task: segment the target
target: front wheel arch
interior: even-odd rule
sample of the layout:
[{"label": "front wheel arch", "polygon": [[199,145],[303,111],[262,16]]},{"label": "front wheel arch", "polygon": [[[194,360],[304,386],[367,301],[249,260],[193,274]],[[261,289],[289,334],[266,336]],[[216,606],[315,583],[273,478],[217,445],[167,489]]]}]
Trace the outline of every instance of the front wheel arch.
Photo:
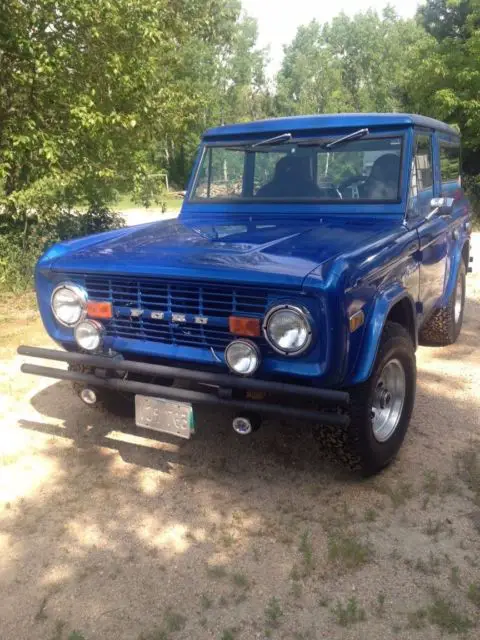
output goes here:
[{"label": "front wheel arch", "polygon": [[398,286],[390,289],[377,296],[372,309],[368,316],[368,324],[360,347],[355,366],[345,383],[351,385],[359,384],[366,381],[370,377],[377,355],[383,332],[388,322],[394,322],[404,327],[408,333],[416,350],[418,343],[418,332],[415,302],[408,292]]}]

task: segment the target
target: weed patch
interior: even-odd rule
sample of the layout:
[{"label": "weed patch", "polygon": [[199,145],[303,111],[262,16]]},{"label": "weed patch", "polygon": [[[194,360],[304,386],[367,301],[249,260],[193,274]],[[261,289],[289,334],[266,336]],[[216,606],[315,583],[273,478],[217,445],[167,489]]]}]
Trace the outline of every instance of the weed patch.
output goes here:
[{"label": "weed patch", "polygon": [[430,623],[436,625],[443,631],[450,633],[466,633],[472,626],[471,621],[463,614],[455,609],[454,604],[447,599],[437,596],[428,608],[428,618]]},{"label": "weed patch", "polygon": [[469,587],[467,594],[468,599],[476,606],[480,609],[480,583],[476,583],[478,584],[470,584]]},{"label": "weed patch", "polygon": [[331,562],[346,570],[352,570],[357,569],[367,563],[371,555],[371,551],[370,547],[362,543],[355,535],[338,533],[329,537],[328,544],[328,557]]},{"label": "weed patch", "polygon": [[351,597],[345,606],[339,601],[333,610],[335,618],[337,624],[344,627],[366,620],[366,615],[364,609],[360,607],[355,597]]},{"label": "weed patch", "polygon": [[265,620],[267,629],[275,629],[279,627],[281,622],[281,619],[283,615],[283,611],[281,607],[280,602],[276,597],[272,597],[269,601],[265,609]]}]

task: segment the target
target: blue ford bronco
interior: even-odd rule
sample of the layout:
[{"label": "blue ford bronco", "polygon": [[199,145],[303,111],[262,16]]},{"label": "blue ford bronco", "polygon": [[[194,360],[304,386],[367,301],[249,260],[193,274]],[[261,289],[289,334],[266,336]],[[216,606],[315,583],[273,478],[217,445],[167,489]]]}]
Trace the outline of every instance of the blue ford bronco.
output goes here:
[{"label": "blue ford bronco", "polygon": [[275,119],[213,128],[204,134],[179,218],[107,232],[54,245],[40,259],[35,273],[38,304],[47,331],[63,350],[19,346],[19,354],[68,364],[69,369],[24,363],[23,372],[72,381],[84,403],[117,409],[126,402],[134,412],[136,425],[189,438],[194,431],[194,415],[205,405],[218,408],[218,414],[231,414],[233,430],[244,436],[258,428],[263,418],[277,415],[300,424],[315,424],[320,442],[364,475],[375,474],[391,462],[404,440],[414,406],[416,382],[415,350],[419,342],[444,346],[456,342],[462,326],[471,229],[469,205],[460,181],[460,141],[457,132],[442,122],[413,114],[336,114]]}]

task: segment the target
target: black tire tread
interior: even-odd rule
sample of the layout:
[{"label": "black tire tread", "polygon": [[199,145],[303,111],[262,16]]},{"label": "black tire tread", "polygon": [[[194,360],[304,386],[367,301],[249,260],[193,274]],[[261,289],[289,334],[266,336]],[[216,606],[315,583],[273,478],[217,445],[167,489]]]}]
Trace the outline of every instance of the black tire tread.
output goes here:
[{"label": "black tire tread", "polygon": [[[365,418],[365,398],[370,396],[371,377],[367,381],[349,388],[350,398],[350,423],[348,427],[341,428],[323,424],[317,431],[317,438],[330,456],[353,471],[358,472],[362,475],[368,476],[378,472],[390,463],[395,454],[380,462],[373,460],[363,433]],[[410,352],[413,363],[415,363],[415,350],[410,334],[402,325],[392,322],[387,322],[383,332],[376,362],[380,362],[386,353],[390,340],[400,338],[405,344]],[[406,417],[408,426],[414,402]],[[398,449],[403,441],[404,432],[399,442]],[[414,370],[416,374],[416,366]]]},{"label": "black tire tread", "polygon": [[[455,307],[456,283],[447,305],[435,311],[434,313],[421,330],[419,336],[420,344],[428,346],[447,346],[455,343],[460,333],[462,317],[460,319],[460,330],[455,323]],[[458,277],[465,277],[466,271],[463,262],[460,267]]]}]

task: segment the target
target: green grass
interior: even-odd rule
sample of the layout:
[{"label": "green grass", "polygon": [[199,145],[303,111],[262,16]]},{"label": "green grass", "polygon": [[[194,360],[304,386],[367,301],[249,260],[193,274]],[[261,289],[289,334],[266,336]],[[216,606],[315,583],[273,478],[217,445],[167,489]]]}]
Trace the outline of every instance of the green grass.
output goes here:
[{"label": "green grass", "polygon": [[176,632],[181,631],[184,627],[187,620],[185,616],[170,609],[165,612],[164,617],[164,621],[167,632]]},{"label": "green grass", "polygon": [[438,557],[434,555],[431,550],[427,561],[420,558],[418,558],[414,565],[414,569],[426,575],[438,575],[440,571],[440,561]]},{"label": "green grass", "polygon": [[202,594],[200,599],[200,603],[203,610],[207,610],[211,608],[212,604],[212,601],[210,597],[205,594]]},{"label": "green grass", "polygon": [[265,617],[266,625],[267,629],[274,629],[279,627],[283,613],[279,600],[275,597],[272,597],[267,604],[265,611]]},{"label": "green grass", "polygon": [[371,553],[369,546],[365,545],[353,534],[347,534],[337,533],[329,536],[328,543],[328,557],[331,562],[346,570],[353,570],[359,568],[369,561]]},{"label": "green grass", "polygon": [[[137,203],[135,203],[130,195],[125,194],[120,196],[118,200],[109,205],[112,209],[121,212],[132,209],[139,209],[152,210],[161,209],[161,205],[154,204],[148,209]],[[174,211],[179,211],[179,210],[184,199],[176,197],[172,194],[168,194],[164,200],[167,212]]]},{"label": "green grass", "polygon": [[455,633],[460,634],[467,632],[472,626],[471,621],[462,613],[456,610],[454,604],[450,601],[437,595],[433,602],[427,609],[429,622],[437,626],[442,630],[451,634]]},{"label": "green grass", "polygon": [[480,457],[477,451],[469,448],[457,456],[456,461],[457,474],[461,479],[474,494],[477,504],[480,504]]},{"label": "green grass", "polygon": [[223,578],[227,575],[227,571],[225,567],[222,565],[210,565],[212,566],[207,566],[207,574],[209,577],[213,579],[218,578]]},{"label": "green grass", "polygon": [[425,627],[427,622],[427,617],[428,613],[425,608],[420,608],[407,614],[408,624],[409,629],[419,630]]},{"label": "green grass", "polygon": [[365,515],[365,521],[368,522],[375,522],[378,516],[377,512],[374,508],[370,508],[366,510]]},{"label": "green grass", "polygon": [[301,554],[302,558],[303,575],[305,577],[309,575],[313,572],[315,565],[313,550],[312,544],[310,538],[310,532],[307,530],[302,534],[299,545],[299,550]]},{"label": "green grass", "polygon": [[385,614],[385,602],[386,598],[384,593],[379,593],[377,596],[377,601],[375,605],[375,615],[379,618],[383,618]]},{"label": "green grass", "polygon": [[237,572],[232,574],[232,580],[234,585],[239,588],[243,589],[247,589],[249,586],[249,582],[248,578],[245,573]]},{"label": "green grass", "polygon": [[62,640],[64,628],[66,623],[62,620],[57,619],[55,623],[55,628],[50,640]]},{"label": "green grass", "polygon": [[471,583],[469,587],[467,595],[468,599],[477,607],[480,608],[480,583],[475,584]]},{"label": "green grass", "polygon": [[434,520],[429,519],[427,525],[425,529],[425,533],[430,536],[437,538],[439,534],[444,530],[444,525],[441,520],[437,520],[433,521]]},{"label": "green grass", "polygon": [[459,586],[461,582],[460,571],[458,566],[452,566],[451,569],[449,578],[450,582],[453,586]]},{"label": "green grass", "polygon": [[151,632],[147,634],[141,633],[138,639],[139,640],[168,640],[168,635],[166,631],[164,629],[156,628]]},{"label": "green grass", "polygon": [[406,504],[407,501],[412,498],[414,494],[412,484],[408,482],[399,482],[393,487],[387,489],[386,493],[390,497],[392,504],[393,508],[395,509]]},{"label": "green grass", "polygon": [[355,597],[351,597],[345,606],[339,601],[333,610],[333,612],[337,624],[343,627],[346,627],[353,624],[364,621],[366,619],[366,615],[364,609],[360,607]]}]

